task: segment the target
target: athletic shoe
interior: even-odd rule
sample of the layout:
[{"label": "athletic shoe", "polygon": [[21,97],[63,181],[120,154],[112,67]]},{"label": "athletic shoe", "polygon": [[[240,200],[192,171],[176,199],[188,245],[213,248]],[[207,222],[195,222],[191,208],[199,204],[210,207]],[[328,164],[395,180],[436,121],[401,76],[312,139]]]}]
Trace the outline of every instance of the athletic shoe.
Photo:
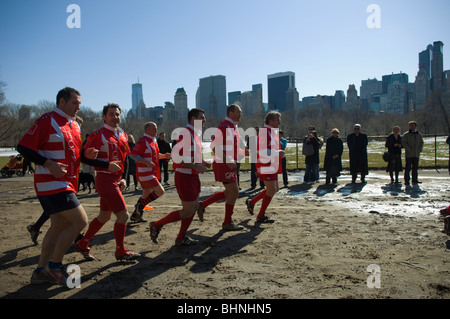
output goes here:
[{"label": "athletic shoe", "polygon": [[250,198],[249,197],[246,201],[247,208],[249,213],[251,214],[249,215],[253,215],[254,213],[254,204],[252,203]]},{"label": "athletic shoe", "polygon": [[42,270],[38,273],[34,270],[30,279],[31,284],[39,284],[50,283],[54,283],[54,280],[50,277]]},{"label": "athletic shoe", "polygon": [[202,202],[200,202],[197,210],[197,214],[201,223],[202,222],[204,221],[204,216],[205,208],[201,206]]},{"label": "athletic shoe", "polygon": [[152,240],[154,243],[158,243],[157,239],[160,231],[162,227],[156,227],[154,222],[151,222],[150,225],[150,236]]},{"label": "athletic shoe", "polygon": [[45,266],[41,273],[44,272],[48,277],[52,278],[54,283],[67,287],[67,280],[69,276],[64,269],[62,265],[60,268],[53,269]]},{"label": "athletic shoe", "polygon": [[146,222],[146,220],[142,218],[142,215],[137,214],[139,213],[133,212],[130,218],[130,221],[138,223],[141,222]]},{"label": "athletic shoe", "polygon": [[261,217],[259,217],[257,218],[257,222],[260,223],[274,223],[274,221],[275,220],[271,219],[265,215]]},{"label": "athletic shoe", "polygon": [[191,241],[188,237],[185,237],[181,240],[175,240],[175,245],[178,246],[190,246],[194,244],[195,244],[195,243]]},{"label": "athletic shoe", "polygon": [[28,226],[27,225],[27,229],[30,234],[31,239],[36,246],[38,244],[37,239],[40,233],[40,231],[36,231],[34,228],[34,224],[32,224]]},{"label": "athletic shoe", "polygon": [[243,227],[235,225],[232,221],[228,224],[222,224],[222,229],[225,231],[238,231],[243,229]]},{"label": "athletic shoe", "polygon": [[141,207],[139,201],[137,204],[136,202],[135,208],[133,214],[137,214],[141,216],[143,215],[144,211],[143,207],[142,209]]},{"label": "athletic shoe", "polygon": [[74,245],[76,251],[81,253],[83,256],[87,261],[91,261],[95,260],[95,257],[91,254],[90,253],[90,248],[88,247],[85,249],[79,247],[78,243]]},{"label": "athletic shoe", "polygon": [[118,261],[130,261],[138,259],[138,258],[142,256],[138,253],[134,253],[127,249],[124,249],[126,250],[119,254],[116,252],[115,256]]}]

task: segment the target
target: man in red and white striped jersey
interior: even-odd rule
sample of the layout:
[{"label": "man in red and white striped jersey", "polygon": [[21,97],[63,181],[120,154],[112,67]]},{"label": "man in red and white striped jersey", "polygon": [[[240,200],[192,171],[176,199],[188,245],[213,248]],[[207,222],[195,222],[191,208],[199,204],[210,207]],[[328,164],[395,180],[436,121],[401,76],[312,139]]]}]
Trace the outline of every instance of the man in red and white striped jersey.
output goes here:
[{"label": "man in red and white striped jersey", "polygon": [[175,241],[175,245],[187,246],[192,242],[185,235],[192,221],[198,206],[198,200],[201,189],[201,185],[199,175],[205,172],[211,165],[202,159],[201,129],[206,121],[204,111],[200,109],[191,109],[188,114],[188,125],[180,134],[177,142],[172,151],[173,167],[175,171],[175,184],[177,191],[182,203],[182,209],[170,213],[161,219],[150,223],[150,235],[153,242],[157,243],[157,238],[162,227],[166,224],[181,221],[180,230]]},{"label": "man in red and white striped jersey", "polygon": [[273,111],[267,114],[265,118],[265,127],[259,130],[257,149],[257,161],[256,165],[257,173],[260,179],[265,184],[266,188],[257,195],[251,199],[247,198],[246,203],[249,213],[253,215],[254,206],[258,201],[262,199],[262,202],[260,210],[257,216],[257,222],[262,223],[273,223],[274,221],[264,214],[273,197],[279,191],[278,178],[278,174],[282,174],[282,166],[281,159],[285,156],[285,152],[281,150],[280,139],[278,133],[278,129],[281,122],[281,113]]},{"label": "man in red and white striped jersey", "polygon": [[84,148],[94,147],[99,150],[97,160],[105,163],[104,167],[95,167],[96,173],[95,185],[100,198],[100,214],[90,222],[88,230],[84,236],[76,245],[76,249],[88,260],[92,260],[96,259],[90,253],[89,243],[97,232],[102,228],[105,223],[111,219],[112,213],[116,214],[116,220],[113,231],[116,242],[116,249],[115,256],[117,260],[133,260],[141,256],[140,254],[134,253],[125,248],[124,241],[127,221],[129,216],[126,204],[121,191],[126,187],[126,181],[121,177],[126,175],[124,163],[127,155],[130,153],[127,134],[119,127],[120,121],[121,109],[119,105],[115,104],[109,104],[104,107],[103,112],[104,126],[100,129],[90,134]]},{"label": "man in red and white striped jersey", "polygon": [[238,130],[238,123],[242,115],[242,110],[238,105],[234,104],[227,107],[227,117],[220,123],[210,147],[214,150],[214,157],[213,168],[216,181],[223,183],[225,190],[217,192],[199,204],[198,213],[200,221],[203,221],[204,209],[213,203],[226,199],[225,206],[225,217],[221,228],[226,231],[234,231],[241,230],[242,227],[235,225],[232,220],[232,216],[234,212],[234,208],[236,201],[239,196],[239,188],[237,174],[237,164],[240,158],[244,155],[244,151],[241,146],[240,136]]},{"label": "man in red and white striped jersey", "polygon": [[159,161],[160,158],[170,158],[170,153],[165,154],[161,154],[158,145],[156,137],[157,133],[157,125],[153,122],[147,122],[144,127],[145,134],[136,144],[131,151],[130,157],[136,162],[137,174],[137,178],[143,190],[143,193],[136,204],[135,209],[130,219],[136,222],[144,222],[146,221],[142,218],[145,206],[151,202],[162,196],[165,192],[163,187],[159,181],[161,179]]},{"label": "man in red and white striped jersey", "polygon": [[[63,257],[75,238],[87,224],[87,216],[76,196],[78,185],[78,174],[82,152],[81,130],[75,116],[80,108],[81,100],[80,93],[75,89],[67,87],[58,92],[56,100],[57,105],[54,110],[41,116],[31,127],[19,142],[17,149],[20,153],[36,164],[34,179],[35,190],[45,214],[50,215],[51,225],[46,234],[42,243],[42,249],[37,268],[32,272],[31,283],[38,284],[55,281],[59,284],[66,286],[68,276],[62,264]],[[95,159],[98,151],[92,147],[85,150],[85,156],[90,159]]]}]

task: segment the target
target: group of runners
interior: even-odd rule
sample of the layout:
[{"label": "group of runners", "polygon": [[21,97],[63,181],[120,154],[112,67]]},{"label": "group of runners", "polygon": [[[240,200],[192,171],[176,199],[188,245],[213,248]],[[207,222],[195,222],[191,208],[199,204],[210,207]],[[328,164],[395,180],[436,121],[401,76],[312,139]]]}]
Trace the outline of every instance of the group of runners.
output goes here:
[{"label": "group of runners", "polygon": [[[211,144],[214,155],[213,164],[202,158],[202,129],[206,121],[205,112],[197,107],[188,112],[188,124],[181,132],[171,154],[160,154],[157,142],[157,125],[151,121],[145,124],[143,136],[130,151],[128,144],[128,135],[119,127],[121,112],[120,105],[108,103],[103,110],[104,126],[90,135],[82,147],[81,130],[76,118],[81,102],[81,94],[75,89],[67,87],[58,92],[54,110],[41,116],[20,140],[17,150],[36,164],[34,187],[45,214],[52,222],[43,240],[39,262],[31,277],[31,283],[36,284],[51,282],[66,285],[68,276],[62,262],[67,250],[77,237],[75,248],[88,260],[95,260],[88,245],[114,213],[116,217],[113,231],[116,244],[115,256],[118,261],[136,260],[141,255],[125,248],[124,239],[129,215],[122,191],[127,184],[122,177],[125,172],[125,160],[128,155],[136,161],[137,177],[143,191],[135,206],[131,217],[132,221],[144,221],[143,214],[145,206],[164,195],[164,189],[160,182],[159,158],[172,158],[176,190],[181,201],[182,208],[169,213],[161,219],[150,223],[150,238],[156,244],[162,227],[170,223],[180,222],[180,229],[175,241],[175,245],[186,246],[192,243],[186,234],[196,213],[202,222],[207,207],[213,203],[225,200],[225,215],[222,227],[223,231],[237,231],[243,229],[234,223],[232,218],[239,193],[237,166],[240,157],[249,155],[249,149],[242,146],[238,125],[242,115],[242,109],[235,103],[227,107],[227,115],[218,128]],[[251,150],[257,153],[256,169],[258,175],[265,185],[264,189],[254,197],[246,201],[247,210],[253,215],[255,204],[262,199],[262,204],[255,220],[259,223],[270,223],[274,222],[264,213],[278,190],[278,176],[282,169],[281,161],[285,154],[281,149],[278,133],[281,117],[279,112],[270,112],[266,115],[264,128],[259,130],[257,145]],[[96,173],[95,184],[100,200],[100,213],[90,222],[84,237],[79,234],[88,224],[88,216],[77,198],[78,174],[81,162],[94,166]],[[205,173],[212,165],[215,180],[224,184],[224,190],[217,192],[205,200],[199,201],[201,186],[199,175]]]}]

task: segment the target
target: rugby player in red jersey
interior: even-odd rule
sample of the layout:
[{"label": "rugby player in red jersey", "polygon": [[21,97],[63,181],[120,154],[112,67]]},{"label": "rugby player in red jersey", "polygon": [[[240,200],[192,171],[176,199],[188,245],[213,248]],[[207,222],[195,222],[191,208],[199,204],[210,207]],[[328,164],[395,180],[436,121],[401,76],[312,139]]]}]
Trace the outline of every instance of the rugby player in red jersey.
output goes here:
[{"label": "rugby player in red jersey", "polygon": [[251,199],[247,199],[246,203],[249,213],[253,215],[254,204],[262,199],[261,207],[258,215],[257,216],[257,222],[264,223],[273,223],[272,219],[265,215],[266,210],[270,203],[273,197],[279,191],[278,178],[278,174],[282,173],[281,159],[285,156],[285,152],[281,148],[278,132],[281,120],[281,113],[272,111],[267,114],[265,118],[265,126],[259,131],[257,147],[257,161],[256,165],[257,173],[261,181],[263,181],[266,188],[253,198]]},{"label": "rugby player in red jersey", "polygon": [[105,162],[105,167],[95,167],[96,173],[95,185],[100,199],[100,212],[98,216],[92,220],[86,233],[82,239],[76,245],[77,251],[81,252],[87,261],[96,259],[90,253],[89,243],[97,232],[101,229],[106,222],[110,220],[113,213],[117,216],[113,231],[116,242],[116,249],[115,256],[117,260],[133,260],[139,258],[140,254],[132,252],[125,248],[124,241],[127,221],[129,216],[126,204],[121,191],[126,187],[126,181],[121,177],[126,175],[124,162],[127,156],[130,152],[128,144],[128,135],[119,127],[120,121],[121,109],[119,105],[115,104],[107,104],[103,110],[104,127],[90,134],[84,148],[94,147],[99,150],[97,160]]},{"label": "rugby player in red jersey", "polygon": [[163,187],[159,181],[161,177],[159,162],[160,158],[170,158],[170,153],[161,154],[158,145],[156,137],[158,128],[155,122],[147,122],[144,127],[144,135],[136,144],[131,151],[130,157],[136,162],[137,174],[137,178],[143,190],[142,196],[138,200],[135,206],[134,212],[132,214],[130,220],[136,222],[146,222],[142,217],[146,205],[164,195],[165,191]]},{"label": "rugby player in red jersey", "polygon": [[225,217],[221,228],[226,231],[234,231],[241,230],[242,227],[235,225],[232,220],[232,216],[234,213],[234,208],[236,201],[239,196],[239,189],[237,173],[237,164],[244,151],[241,147],[240,136],[238,130],[238,123],[242,115],[242,110],[238,105],[234,104],[227,107],[227,117],[220,124],[214,137],[211,147],[214,152],[214,157],[213,168],[216,181],[223,183],[225,190],[216,193],[200,203],[197,212],[200,220],[203,221],[205,208],[214,203],[222,200],[226,200],[225,205]]},{"label": "rugby player in red jersey", "polygon": [[[166,224],[181,221],[180,229],[175,241],[175,245],[186,246],[191,244],[191,240],[185,235],[192,221],[198,206],[198,200],[201,189],[201,183],[198,175],[204,173],[211,165],[202,159],[201,129],[206,121],[204,111],[200,109],[191,109],[188,114],[188,125],[180,134],[177,142],[172,151],[173,167],[175,171],[175,184],[177,191],[182,203],[182,209],[174,211],[159,220],[150,223],[150,236],[153,242],[157,243],[157,238],[162,227]],[[201,125],[195,125],[197,120]]]},{"label": "rugby player in red jersey", "polygon": [[[32,272],[31,283],[36,284],[55,282],[66,287],[68,276],[62,264],[64,255],[79,233],[87,224],[87,216],[76,196],[78,185],[78,175],[82,152],[82,143],[80,127],[75,117],[80,108],[81,96],[79,92],[72,88],[66,87],[58,92],[56,99],[56,108],[52,111],[41,116],[31,127],[22,138],[19,143],[17,149],[21,154],[36,164],[34,179],[35,190],[45,214],[50,215],[51,225],[45,235],[37,268]],[[99,151],[91,147],[84,151],[86,158],[94,160]]]}]

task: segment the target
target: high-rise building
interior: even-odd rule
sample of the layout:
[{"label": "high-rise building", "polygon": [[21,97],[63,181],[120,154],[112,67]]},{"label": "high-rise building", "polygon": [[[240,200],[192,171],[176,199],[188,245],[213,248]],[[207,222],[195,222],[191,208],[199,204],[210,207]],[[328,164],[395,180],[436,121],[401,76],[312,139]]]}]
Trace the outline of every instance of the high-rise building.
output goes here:
[{"label": "high-rise building", "polygon": [[431,66],[433,58],[433,46],[428,44],[427,48],[419,53],[419,71],[423,71],[427,75],[430,80],[431,78]]},{"label": "high-rise building", "polygon": [[434,91],[441,90],[445,85],[444,80],[443,57],[443,48],[444,44],[440,41],[438,41],[433,43],[433,56],[431,66],[431,90]]},{"label": "high-rise building", "polygon": [[344,91],[340,90],[336,90],[334,97],[334,102],[332,106],[333,109],[337,109],[338,110],[342,109],[343,106],[345,102],[345,96]]},{"label": "high-rise building", "polygon": [[364,80],[361,81],[360,92],[360,98],[363,99],[368,99],[370,94],[380,94],[382,91],[382,82],[377,80],[376,78],[372,79]]},{"label": "high-rise building", "polygon": [[295,72],[281,72],[269,75],[268,76],[268,104],[269,110],[273,110],[277,109],[281,112],[291,109],[299,108],[299,100],[298,93],[295,87]]},{"label": "high-rise building", "polygon": [[237,105],[241,106],[241,91],[233,91],[228,93],[228,100],[229,104],[239,104]]},{"label": "high-rise building", "polygon": [[389,86],[391,82],[393,77],[397,78],[401,77],[402,79],[402,83],[409,83],[409,78],[408,74],[400,72],[401,73],[396,74],[392,73],[391,75],[386,75],[382,76],[382,94],[387,94],[388,92],[388,86]]},{"label": "high-rise building", "polygon": [[390,77],[390,82],[388,85],[387,101],[386,110],[387,113],[397,113],[402,114],[407,112],[409,108],[408,105],[409,100],[408,99],[408,81],[406,81],[403,73],[399,74],[396,74]]},{"label": "high-rise building", "polygon": [[430,94],[430,80],[428,75],[424,69],[420,69],[416,77],[414,85],[414,110],[418,110],[422,109],[425,105],[428,98]]},{"label": "high-rise building", "polygon": [[252,91],[245,91],[247,92],[242,92],[241,97],[241,105],[242,111],[244,116],[249,116],[253,114],[254,113],[253,108],[253,95]]},{"label": "high-rise building", "polygon": [[214,115],[220,118],[226,116],[227,102],[226,84],[226,80],[225,76],[221,75],[211,76],[199,79],[199,86],[196,97],[196,106],[204,110],[206,115]]},{"label": "high-rise building", "polygon": [[188,100],[187,95],[184,89],[185,88],[178,88],[175,94],[174,99],[174,110],[176,115],[176,119],[179,120],[187,120],[188,108]]},{"label": "high-rise building", "polygon": [[134,83],[136,84],[132,84],[132,109],[131,109],[135,116],[139,115],[138,114],[138,110],[140,102],[143,101],[143,95],[142,84],[140,83]]},{"label": "high-rise building", "polygon": [[261,111],[263,111],[263,91],[262,84],[256,84],[252,85],[253,105],[253,113]]}]

